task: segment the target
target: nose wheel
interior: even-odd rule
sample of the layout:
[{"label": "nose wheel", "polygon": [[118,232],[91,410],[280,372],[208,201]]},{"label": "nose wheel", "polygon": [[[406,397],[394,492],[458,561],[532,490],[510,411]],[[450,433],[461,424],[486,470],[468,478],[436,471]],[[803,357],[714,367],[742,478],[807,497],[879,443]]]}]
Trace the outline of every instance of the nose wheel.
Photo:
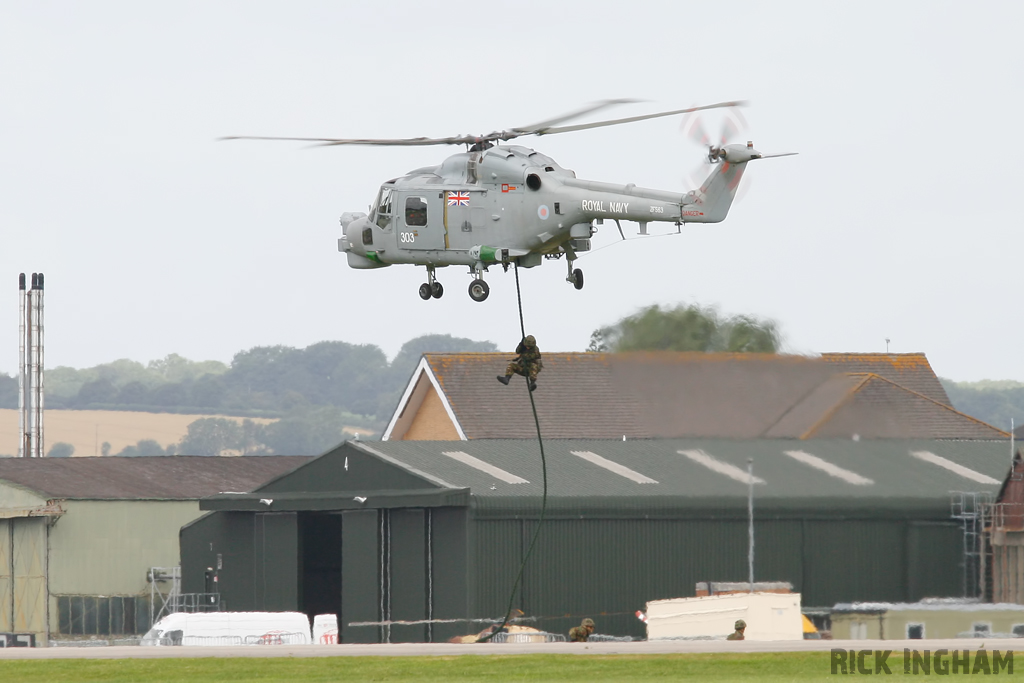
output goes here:
[{"label": "nose wheel", "polygon": [[573,261],[568,261],[568,273],[566,279],[566,281],[572,284],[576,290],[582,290],[584,285],[584,275],[582,270],[578,268],[574,269],[572,267]]},{"label": "nose wheel", "polygon": [[444,292],[444,288],[435,278],[435,272],[433,267],[427,267],[428,278],[428,282],[420,285],[418,292],[421,299],[426,300],[433,298],[438,299],[442,297]]},{"label": "nose wheel", "polygon": [[577,268],[573,270],[570,276],[573,286],[578,290],[582,290],[584,283],[584,278],[583,271]]},{"label": "nose wheel", "polygon": [[469,295],[475,302],[482,302],[488,298],[490,288],[484,280],[483,277],[486,267],[483,263],[478,261],[470,269],[470,274],[474,276],[473,280],[470,284],[468,290]]},{"label": "nose wheel", "polygon": [[576,253],[568,243],[563,246],[566,255],[567,269],[567,274],[566,281],[572,284],[576,290],[582,290],[584,283],[584,276],[582,270],[578,268],[574,269],[573,266],[576,259]]},{"label": "nose wheel", "polygon": [[468,291],[470,296],[474,301],[481,302],[487,299],[489,294],[489,287],[485,281],[481,279],[475,279],[470,283]]}]

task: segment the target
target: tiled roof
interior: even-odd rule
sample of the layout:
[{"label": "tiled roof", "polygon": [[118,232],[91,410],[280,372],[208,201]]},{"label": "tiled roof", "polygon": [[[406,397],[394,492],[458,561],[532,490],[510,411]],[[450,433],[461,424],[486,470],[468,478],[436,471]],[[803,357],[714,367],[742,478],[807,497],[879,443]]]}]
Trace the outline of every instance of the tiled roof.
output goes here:
[{"label": "tiled roof", "polygon": [[226,491],[249,491],[276,477],[302,465],[314,458],[303,456],[249,456],[227,457],[177,456],[55,458],[0,458],[0,482],[8,482],[36,492],[47,498],[76,499],[128,499],[192,500]]},{"label": "tiled roof", "polygon": [[837,406],[827,419],[811,427],[801,437],[813,437],[847,436],[858,431],[859,425],[872,425],[872,438],[1007,439],[1009,434],[977,419],[958,412],[949,405],[919,394],[886,378],[869,374],[860,376],[861,380],[853,390],[848,400]]},{"label": "tiled roof", "polygon": [[823,353],[820,358],[842,372],[853,373],[871,373],[885,378],[902,386],[948,406],[953,406],[924,353],[887,354],[881,353]]},{"label": "tiled roof", "polygon": [[838,374],[830,377],[816,387],[798,402],[791,406],[786,412],[764,435],[771,438],[797,438],[806,434],[816,426],[826,422],[835,412],[865,380],[861,375]]},{"label": "tiled roof", "polygon": [[[543,434],[549,438],[761,438],[806,438],[812,435],[969,439],[1006,437],[1003,432],[953,410],[926,358],[920,354],[827,354],[819,358],[788,355],[756,354],[648,352],[642,353],[545,353],[535,398]],[[425,359],[466,438],[533,438],[535,429],[524,380],[517,376],[507,388],[496,381],[513,355],[508,353],[425,354]],[[870,367],[877,381],[869,381],[862,369]]]},{"label": "tiled roof", "polygon": [[[544,369],[539,378],[540,387],[534,394],[543,431],[552,438],[568,438],[586,433],[598,438],[612,438],[635,434],[640,409],[632,397],[618,393],[611,380],[611,371],[607,354],[569,353],[543,354]],[[525,381],[517,375],[508,387],[498,383],[495,376],[505,374],[506,366],[515,354],[499,353],[462,353],[458,354],[425,354],[427,360],[468,438],[531,438],[536,433]]]}]

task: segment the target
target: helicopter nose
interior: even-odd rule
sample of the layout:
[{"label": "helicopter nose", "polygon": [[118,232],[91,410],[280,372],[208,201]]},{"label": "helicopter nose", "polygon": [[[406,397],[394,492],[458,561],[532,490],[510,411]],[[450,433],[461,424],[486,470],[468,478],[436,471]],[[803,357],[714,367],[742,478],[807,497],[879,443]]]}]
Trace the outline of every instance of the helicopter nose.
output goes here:
[{"label": "helicopter nose", "polygon": [[367,221],[365,218],[359,218],[348,223],[344,230],[344,236],[342,240],[343,247],[342,251],[350,252],[357,248],[360,242],[363,228],[366,227]]}]

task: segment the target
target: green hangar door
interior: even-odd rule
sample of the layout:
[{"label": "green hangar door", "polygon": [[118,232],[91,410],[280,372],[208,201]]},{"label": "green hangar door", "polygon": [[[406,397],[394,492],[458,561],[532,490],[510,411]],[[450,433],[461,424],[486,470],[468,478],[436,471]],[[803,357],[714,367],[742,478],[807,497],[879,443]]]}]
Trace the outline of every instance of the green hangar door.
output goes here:
[{"label": "green hangar door", "polygon": [[253,532],[254,567],[253,598],[251,604],[236,592],[224,592],[229,609],[268,611],[302,611],[312,620],[317,614],[339,614],[341,605],[342,565],[342,518],[340,513],[285,512],[281,513],[259,513],[254,516]]},{"label": "green hangar door", "polygon": [[[425,624],[391,624],[387,622],[420,621],[431,617],[430,575],[432,564],[432,554],[429,546],[430,512],[422,509],[347,510],[341,513],[342,523],[341,613],[339,619],[341,643],[424,642],[431,640],[431,629]],[[354,625],[361,622],[371,622],[378,625]]]},{"label": "green hangar door", "polygon": [[389,624],[381,622],[421,621],[431,617],[433,597],[430,584],[433,559],[430,544],[432,511],[418,508],[357,510],[334,512],[264,513],[255,515],[255,610],[300,610],[312,620],[317,614],[335,614],[339,616],[340,643],[427,642],[434,636],[433,629],[427,624]]}]

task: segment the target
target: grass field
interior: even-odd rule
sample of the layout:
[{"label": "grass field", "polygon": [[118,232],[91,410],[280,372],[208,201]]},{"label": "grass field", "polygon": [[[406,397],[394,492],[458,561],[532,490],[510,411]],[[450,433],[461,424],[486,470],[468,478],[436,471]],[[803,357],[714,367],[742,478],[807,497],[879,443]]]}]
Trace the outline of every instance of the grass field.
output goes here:
[{"label": "grass field", "polygon": [[[0,680],[22,683],[99,682],[224,683],[240,681],[278,682],[376,681],[417,681],[450,683],[456,681],[638,681],[650,680],[735,681],[818,681],[837,680],[831,673],[829,651],[814,652],[751,654],[609,655],[553,655],[408,657],[239,658],[123,660],[56,660],[0,661]],[[905,680],[900,659],[892,669],[892,675]],[[1018,673],[1012,677],[1001,671],[1000,678],[1022,678]]]},{"label": "grass field", "polygon": [[[75,448],[75,456],[91,456],[100,454],[99,449],[103,442],[110,442],[112,454],[116,454],[126,446],[135,444],[141,439],[152,439],[164,446],[180,441],[187,432],[188,425],[197,419],[218,416],[120,411],[72,410],[46,410],[44,414],[45,444],[47,449],[57,442],[71,443]],[[0,408],[0,454],[16,455],[18,438],[18,410]],[[256,421],[266,423],[272,420],[258,419]],[[230,418],[240,421],[244,418]]]},{"label": "grass field", "polygon": [[[46,410],[44,414],[45,444],[47,449],[57,442],[69,443],[75,447],[74,457],[100,455],[100,448],[105,441],[111,443],[111,454],[116,454],[126,447],[144,439],[152,439],[164,447],[179,441],[186,435],[188,425],[197,419],[209,417],[227,417],[241,422],[244,418],[239,417],[122,411],[76,410]],[[18,411],[13,409],[0,409],[0,455],[16,455],[18,440]],[[371,434],[371,430],[345,426],[346,431],[352,433]],[[260,418],[252,418],[257,422],[266,424],[274,420]]]}]

